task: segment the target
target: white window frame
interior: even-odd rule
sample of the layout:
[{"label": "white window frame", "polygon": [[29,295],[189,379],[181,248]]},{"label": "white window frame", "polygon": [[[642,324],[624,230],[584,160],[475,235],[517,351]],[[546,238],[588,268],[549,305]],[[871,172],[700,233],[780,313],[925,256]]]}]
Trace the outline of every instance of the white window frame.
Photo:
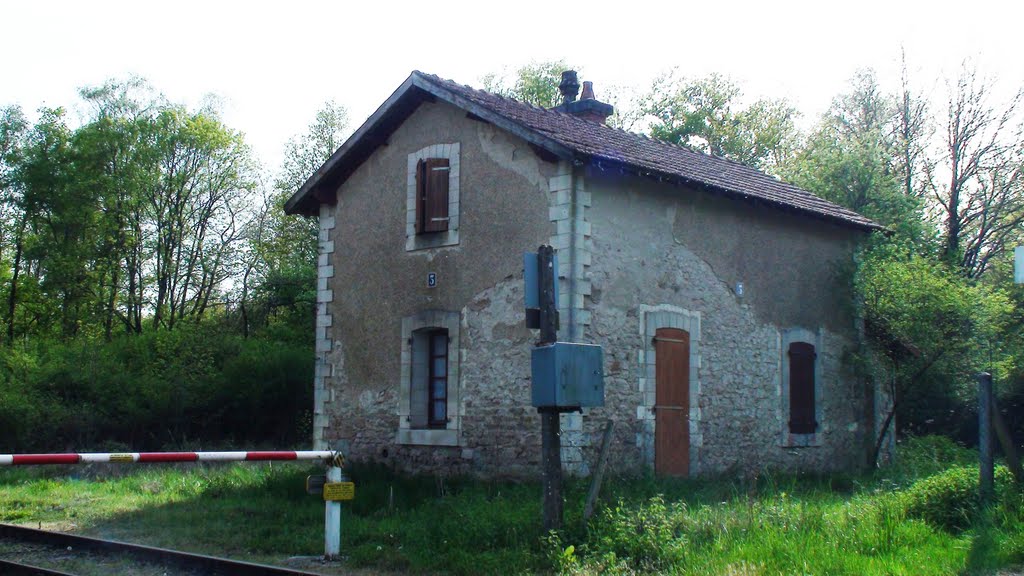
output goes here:
[{"label": "white window frame", "polygon": [[[459,245],[460,167],[460,142],[429,145],[407,156],[407,209],[406,232],[406,252],[455,245]],[[447,231],[417,234],[416,223],[418,201],[417,197],[416,174],[418,161],[430,158],[447,158],[449,162],[448,218],[449,218]]]},{"label": "white window frame", "polygon": [[[458,446],[460,442],[461,416],[459,408],[461,388],[459,366],[461,357],[460,338],[460,312],[428,310],[402,318],[401,363],[398,410],[399,423],[396,439],[397,444],[437,446]],[[445,428],[412,428],[411,423],[411,404],[413,353],[410,343],[414,332],[425,329],[447,329],[449,339],[448,348],[447,414],[448,421]]]}]

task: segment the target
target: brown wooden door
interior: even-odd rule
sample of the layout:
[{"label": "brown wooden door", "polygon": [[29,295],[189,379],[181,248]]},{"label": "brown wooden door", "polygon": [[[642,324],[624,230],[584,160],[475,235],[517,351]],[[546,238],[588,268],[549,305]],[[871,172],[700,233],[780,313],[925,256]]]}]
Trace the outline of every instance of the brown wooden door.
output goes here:
[{"label": "brown wooden door", "polygon": [[671,328],[661,328],[656,331],[655,340],[656,368],[655,443],[655,470],[657,474],[676,476],[689,476],[689,406],[690,340],[687,331]]}]

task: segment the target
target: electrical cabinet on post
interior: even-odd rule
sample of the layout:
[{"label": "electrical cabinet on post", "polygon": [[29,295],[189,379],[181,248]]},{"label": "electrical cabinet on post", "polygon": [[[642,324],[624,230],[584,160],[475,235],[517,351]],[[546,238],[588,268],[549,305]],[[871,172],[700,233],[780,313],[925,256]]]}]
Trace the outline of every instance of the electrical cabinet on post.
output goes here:
[{"label": "electrical cabinet on post", "polygon": [[532,406],[540,408],[555,408],[561,410],[571,410],[587,407],[604,406],[603,351],[601,346],[586,344],[557,342],[550,345],[539,346],[532,349]]}]

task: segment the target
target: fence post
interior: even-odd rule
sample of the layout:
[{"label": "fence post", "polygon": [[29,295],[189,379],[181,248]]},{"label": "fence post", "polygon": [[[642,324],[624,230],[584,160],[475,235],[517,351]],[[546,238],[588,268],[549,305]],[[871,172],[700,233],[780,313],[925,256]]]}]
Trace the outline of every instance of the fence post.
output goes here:
[{"label": "fence post", "polygon": [[[325,500],[325,559],[332,560],[340,555],[341,521],[341,501]],[[343,477],[341,468],[336,461],[332,461],[327,473],[326,478],[326,483],[334,483],[341,482]]]},{"label": "fence post", "polygon": [[993,493],[994,479],[994,469],[991,433],[992,428],[991,421],[992,397],[992,375],[983,371],[977,375],[978,387],[979,429],[979,495],[982,505],[987,505]]}]

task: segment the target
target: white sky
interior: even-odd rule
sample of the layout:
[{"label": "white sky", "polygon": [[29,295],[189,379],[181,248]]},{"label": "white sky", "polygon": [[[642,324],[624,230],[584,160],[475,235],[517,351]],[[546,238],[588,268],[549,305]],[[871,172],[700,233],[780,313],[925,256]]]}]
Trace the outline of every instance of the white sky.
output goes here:
[{"label": "white sky", "polygon": [[822,113],[858,67],[874,67],[887,85],[896,87],[901,45],[921,86],[941,98],[945,87],[937,78],[955,74],[965,56],[973,59],[1006,93],[1024,84],[1024,37],[1019,28],[1024,9],[1018,0],[910,1],[901,0],[727,1],[615,2],[568,0],[398,2],[394,1],[244,2],[176,0],[172,2],[15,0],[0,3],[0,55],[0,105],[19,104],[28,112],[42,106],[77,106],[77,88],[132,74],[143,76],[172,100],[196,106],[208,92],[223,98],[226,123],[244,133],[268,168],[277,168],[285,140],[305,130],[322,103],[331,98],[347,108],[355,129],[415,68],[478,87],[481,75],[537,60],[565,59],[580,68],[601,99],[603,85],[633,85],[643,90],[657,74],[676,65],[688,77],[719,71],[741,83],[748,97],[789,97],[804,114],[807,124]]}]

